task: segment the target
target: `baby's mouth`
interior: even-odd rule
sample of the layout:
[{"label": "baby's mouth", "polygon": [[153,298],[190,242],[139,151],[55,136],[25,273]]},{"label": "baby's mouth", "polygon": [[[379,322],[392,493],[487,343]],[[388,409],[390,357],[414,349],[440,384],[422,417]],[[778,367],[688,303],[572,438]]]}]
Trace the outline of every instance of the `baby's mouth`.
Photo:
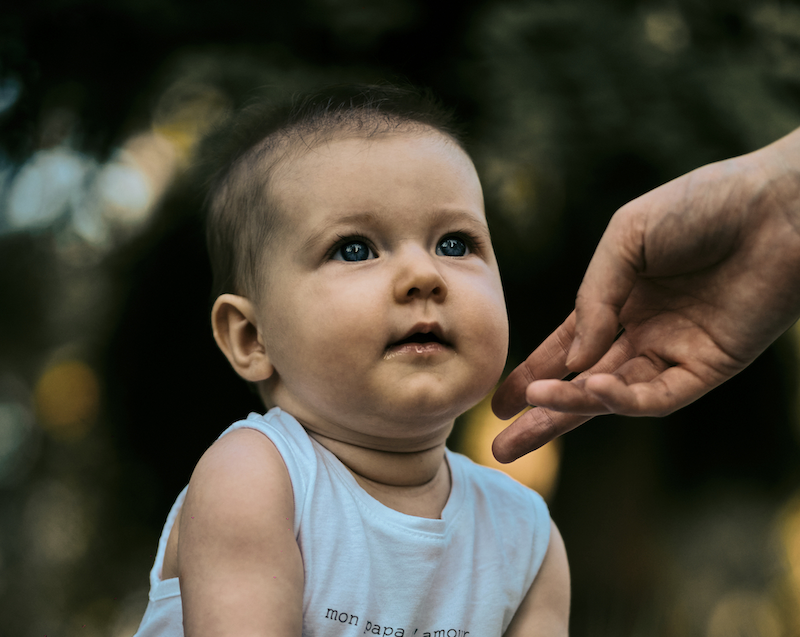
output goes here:
[{"label": "baby's mouth", "polygon": [[399,340],[389,344],[386,350],[386,356],[390,358],[400,354],[432,354],[452,349],[452,345],[444,339],[438,327],[430,330],[426,329],[423,331],[413,331]]},{"label": "baby's mouth", "polygon": [[444,345],[448,345],[444,341],[435,334],[431,332],[426,333],[416,332],[407,337],[390,345],[390,347],[395,347],[410,343],[438,343]]}]

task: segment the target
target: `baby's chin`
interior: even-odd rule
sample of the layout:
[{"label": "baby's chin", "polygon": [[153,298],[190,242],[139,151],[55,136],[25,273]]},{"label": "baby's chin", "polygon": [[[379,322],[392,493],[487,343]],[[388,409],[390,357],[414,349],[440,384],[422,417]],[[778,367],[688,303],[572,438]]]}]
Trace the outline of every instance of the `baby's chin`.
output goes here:
[{"label": "baby's chin", "polygon": [[494,388],[500,376],[500,371],[495,375],[474,375],[456,386],[440,387],[419,385],[406,387],[406,391],[379,393],[371,396],[362,394],[351,396],[340,394],[323,399],[315,395],[311,405],[296,395],[281,388],[271,394],[274,404],[293,416],[310,432],[341,442],[375,450],[394,452],[414,452],[424,450],[444,443],[456,419],[484,399]]},{"label": "baby's chin", "polygon": [[436,404],[420,405],[415,411],[399,410],[393,417],[381,419],[379,426],[367,419],[359,422],[359,429],[361,433],[380,431],[380,435],[370,438],[370,448],[388,451],[420,451],[445,442],[452,430],[457,418],[466,413],[489,395],[495,384],[487,389],[479,391],[467,399],[462,395],[459,400],[443,405]]},{"label": "baby's chin", "polygon": [[347,427],[311,421],[301,418],[297,418],[310,435],[321,442],[320,438],[357,448],[381,452],[405,454],[422,452],[443,446],[453,426],[453,420],[424,429],[414,426],[410,427],[403,423],[365,421],[354,423]]}]

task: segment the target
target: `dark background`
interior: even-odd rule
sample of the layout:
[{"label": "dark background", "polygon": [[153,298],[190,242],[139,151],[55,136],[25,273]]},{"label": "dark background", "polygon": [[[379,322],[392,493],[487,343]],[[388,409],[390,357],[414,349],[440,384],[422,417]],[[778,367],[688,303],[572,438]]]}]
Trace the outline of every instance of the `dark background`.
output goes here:
[{"label": "dark background", "polygon": [[[574,0],[436,2],[419,0],[182,1],[177,0],[45,1],[4,6],[0,23],[0,636],[125,636],[133,634],[146,604],[147,578],[164,516],[203,451],[225,426],[260,405],[232,373],[212,342],[208,319],[210,279],[199,222],[197,190],[187,176],[196,140],[216,116],[257,96],[276,96],[334,81],[406,80],[432,88],[463,119],[486,192],[488,214],[504,279],[511,324],[510,366],[520,361],[570,312],[580,278],[611,214],[627,201],[700,165],[757,149],[800,126],[800,6],[797,2]],[[796,327],[739,376],[690,407],[662,420],[605,417],[564,436],[557,487],[548,502],[567,544],[573,576],[573,636],[800,635],[800,492],[798,334]],[[120,166],[137,166],[151,181],[149,205],[136,207],[131,196],[113,205],[101,185]]]}]

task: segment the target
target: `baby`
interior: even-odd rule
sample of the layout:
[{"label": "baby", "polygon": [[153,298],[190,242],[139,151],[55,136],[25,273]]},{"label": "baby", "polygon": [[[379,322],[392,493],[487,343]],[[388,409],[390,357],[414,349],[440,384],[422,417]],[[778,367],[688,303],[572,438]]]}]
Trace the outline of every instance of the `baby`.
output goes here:
[{"label": "baby", "polygon": [[480,181],[447,113],[421,91],[387,86],[334,87],[299,99],[286,108],[247,111],[225,136],[227,146],[209,192],[208,238],[217,291],[211,317],[215,340],[237,373],[255,386],[270,410],[231,425],[203,456],[168,517],[151,574],[150,600],[137,637],[310,636],[476,637],[568,634],[569,576],[564,546],[540,496],[501,473],[475,464],[444,446],[456,418],[482,399],[496,385],[505,364],[508,335],[505,301],[485,215]]}]

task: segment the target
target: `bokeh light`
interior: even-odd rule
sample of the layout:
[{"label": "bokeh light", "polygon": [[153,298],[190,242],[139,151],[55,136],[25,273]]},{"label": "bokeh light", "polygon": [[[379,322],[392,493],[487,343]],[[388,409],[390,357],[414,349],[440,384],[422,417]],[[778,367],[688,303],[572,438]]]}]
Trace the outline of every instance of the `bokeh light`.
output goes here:
[{"label": "bokeh light", "polygon": [[658,48],[666,53],[674,54],[680,52],[689,45],[690,37],[688,28],[680,12],[674,8],[669,9],[659,9],[648,12],[644,18],[644,29],[648,41]]},{"label": "bokeh light", "polygon": [[25,405],[17,402],[0,403],[0,485],[8,485],[13,484],[22,478],[29,467],[32,454],[32,446],[34,434],[33,425],[33,417]]},{"label": "bokeh light", "polygon": [[716,603],[708,623],[707,637],[747,637],[751,636],[766,637],[781,637],[786,634],[779,618],[778,610],[768,597],[762,594],[748,591],[740,591],[725,596]]},{"label": "bokeh light", "polygon": [[50,567],[72,563],[83,557],[89,546],[91,527],[89,511],[85,496],[75,487],[60,481],[51,480],[37,485],[26,503],[23,515],[23,522],[30,562],[45,571]]},{"label": "bokeh light", "polygon": [[99,410],[100,390],[98,378],[90,366],[80,360],[69,360],[56,363],[47,368],[38,381],[35,390],[35,402],[37,418],[42,427],[55,437],[63,439],[76,439],[85,435],[95,423]]},{"label": "bokeh light", "polygon": [[92,188],[93,203],[102,222],[121,232],[123,237],[129,236],[144,226],[169,185],[175,173],[176,151],[172,143],[159,134],[149,132],[132,136],[100,170]]},{"label": "bokeh light", "polygon": [[800,631],[800,491],[786,504],[778,517],[777,526],[777,533],[785,559],[786,568],[787,590],[786,600],[794,620],[792,628],[795,631]]},{"label": "bokeh light", "polygon": [[502,464],[493,457],[491,450],[492,442],[497,435],[509,425],[511,421],[502,421],[492,413],[490,397],[480,403],[463,416],[463,430],[459,436],[459,450],[477,463],[503,471],[519,482],[532,488],[548,501],[554,494],[558,477],[560,462],[560,444],[558,440],[549,443],[537,450],[509,464]]},{"label": "bokeh light", "polygon": [[21,93],[21,85],[19,81],[16,77],[6,77],[1,79],[0,80],[0,115],[1,115],[15,104]]},{"label": "bokeh light", "polygon": [[225,93],[212,84],[181,78],[169,86],[161,96],[153,114],[152,128],[155,133],[164,137],[172,144],[183,162],[188,161],[196,144],[206,132],[224,117],[232,108],[231,100]]},{"label": "bokeh light", "polygon": [[61,216],[79,206],[84,190],[87,176],[94,164],[83,155],[68,148],[56,148],[37,152],[20,170],[9,189],[7,205],[7,222],[13,229],[32,229],[46,227],[52,224]]}]

